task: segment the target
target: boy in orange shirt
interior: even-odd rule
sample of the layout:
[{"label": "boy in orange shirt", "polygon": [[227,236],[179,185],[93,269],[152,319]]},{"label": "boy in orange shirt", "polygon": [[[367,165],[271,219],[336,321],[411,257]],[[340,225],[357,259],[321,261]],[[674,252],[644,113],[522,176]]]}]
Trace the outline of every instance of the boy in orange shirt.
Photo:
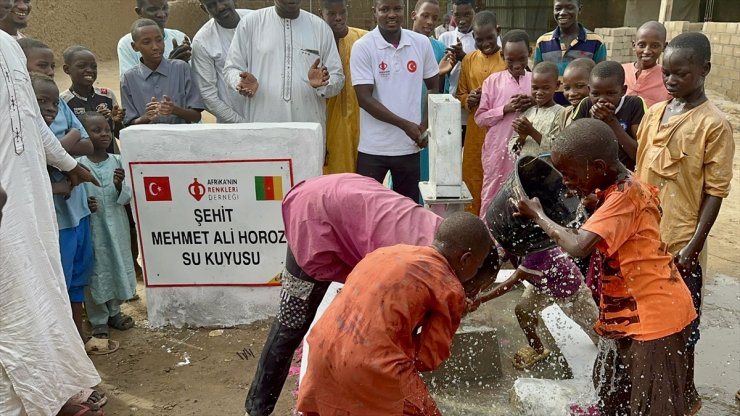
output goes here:
[{"label": "boy in orange shirt", "polygon": [[330,415],[384,415],[388,416],[417,415],[436,416],[440,414],[419,373],[437,368],[449,355],[453,336],[466,309],[466,292],[482,283],[487,287],[496,277],[478,272],[487,256],[491,241],[484,223],[472,213],[457,213],[444,220],[440,225],[431,246],[397,245],[376,250],[359,262],[347,279],[344,287],[314,326],[307,338],[310,349],[306,374],[300,386],[297,410],[307,416]]},{"label": "boy in orange shirt", "polygon": [[689,290],[674,265],[672,257],[660,237],[660,208],[656,188],[642,182],[619,161],[617,139],[612,129],[602,121],[593,119],[579,119],[561,132],[563,139],[553,142],[552,163],[562,173],[565,186],[585,197],[595,192],[598,200],[596,209],[590,218],[577,230],[562,227],[547,217],[538,199],[523,198],[518,204],[518,215],[532,219],[570,255],[582,258],[592,253],[591,268],[596,274],[595,294],[599,300],[599,318],[594,329],[602,337],[594,369],[594,385],[598,394],[600,414],[663,415],[685,415],[687,410],[683,395],[687,380],[686,343],[690,333],[690,324],[696,317]]}]

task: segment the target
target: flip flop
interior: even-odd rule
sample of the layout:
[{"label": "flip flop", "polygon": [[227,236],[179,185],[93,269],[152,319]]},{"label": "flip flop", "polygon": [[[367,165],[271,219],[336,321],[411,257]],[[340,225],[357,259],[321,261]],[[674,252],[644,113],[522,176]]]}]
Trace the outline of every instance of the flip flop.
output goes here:
[{"label": "flip flop", "polygon": [[121,312],[118,313],[118,314],[108,319],[108,325],[118,330],[127,330],[133,327],[135,323],[134,319],[132,317]]},{"label": "flip flop", "polygon": [[102,339],[106,339],[110,337],[110,333],[109,326],[106,324],[102,324],[100,325],[96,325],[92,326],[91,333],[92,337],[100,338]]},{"label": "flip flop", "polygon": [[528,369],[538,362],[546,358],[550,355],[550,351],[546,348],[544,350],[541,354],[537,353],[531,346],[527,346],[520,348],[513,358],[513,364],[516,369],[521,370]]},{"label": "flip flop", "polygon": [[120,343],[117,341],[106,339],[91,337],[85,344],[85,349],[88,355],[104,355],[113,353],[119,349]]},{"label": "flip flop", "polygon": [[93,410],[90,406],[84,404],[70,403],[66,403],[57,414],[57,416],[104,416],[105,414],[102,409]]},{"label": "flip flop", "polygon": [[91,388],[87,388],[89,389],[84,389],[70,398],[66,403],[75,404],[81,404],[86,405],[92,409],[90,410],[97,410],[101,408],[107,404],[108,399],[105,393],[99,391]]}]

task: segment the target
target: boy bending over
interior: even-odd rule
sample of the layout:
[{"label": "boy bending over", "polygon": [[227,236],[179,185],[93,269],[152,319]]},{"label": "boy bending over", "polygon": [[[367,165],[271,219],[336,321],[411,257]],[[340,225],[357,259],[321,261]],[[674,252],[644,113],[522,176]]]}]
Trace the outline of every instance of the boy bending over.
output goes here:
[{"label": "boy bending over", "polygon": [[612,129],[602,121],[591,119],[574,120],[562,133],[563,139],[553,142],[552,163],[562,174],[565,185],[582,196],[596,192],[598,200],[596,209],[589,219],[577,230],[562,227],[547,217],[538,199],[523,198],[518,204],[519,215],[532,219],[570,255],[584,257],[592,253],[592,267],[598,275],[596,293],[599,300],[599,318],[594,329],[602,337],[594,371],[594,385],[599,396],[599,407],[602,414],[661,415],[685,415],[686,411],[683,395],[687,376],[686,342],[690,332],[690,324],[696,317],[689,291],[673,263],[673,259],[660,237],[660,211],[657,189],[642,182],[619,161],[617,140]]},{"label": "boy bending over", "polygon": [[[300,345],[331,282],[344,283],[353,268],[369,253],[379,248],[401,244],[430,245],[443,218],[418,205],[415,201],[390,190],[374,179],[356,174],[333,174],[310,179],[293,187],[283,200],[282,209],[288,247],[285,266],[281,280],[282,285],[278,315],[273,322],[246,400],[246,408],[250,416],[268,415],[272,412],[287,377],[294,351]],[[495,277],[498,269],[498,257],[489,238],[478,241],[475,245],[485,245],[490,254],[481,273],[482,283],[493,283],[484,279]],[[468,297],[473,298],[475,293],[471,292]]]},{"label": "boy bending over", "polygon": [[458,213],[446,219],[439,227],[431,246],[396,245],[372,252],[354,268],[342,290],[313,328],[307,339],[311,348],[307,371],[300,388],[297,409],[308,416],[327,415],[441,415],[418,373],[435,369],[449,356],[452,340],[466,307],[466,293],[464,287],[470,285],[489,252],[490,238],[483,222],[472,213]]}]

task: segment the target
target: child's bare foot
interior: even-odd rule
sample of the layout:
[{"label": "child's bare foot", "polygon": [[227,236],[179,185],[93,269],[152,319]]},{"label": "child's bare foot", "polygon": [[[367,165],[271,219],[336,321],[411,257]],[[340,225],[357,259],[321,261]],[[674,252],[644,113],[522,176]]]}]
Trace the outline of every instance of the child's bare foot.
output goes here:
[{"label": "child's bare foot", "polygon": [[514,367],[520,370],[528,369],[538,362],[543,360],[550,355],[550,351],[543,347],[541,352],[536,351],[535,349],[530,346],[527,346],[520,348],[518,352],[514,355],[513,359],[513,363]]},{"label": "child's bare foot", "polygon": [[114,340],[91,337],[85,343],[85,349],[88,355],[103,355],[110,354],[117,351],[120,345],[119,341],[114,341]]}]

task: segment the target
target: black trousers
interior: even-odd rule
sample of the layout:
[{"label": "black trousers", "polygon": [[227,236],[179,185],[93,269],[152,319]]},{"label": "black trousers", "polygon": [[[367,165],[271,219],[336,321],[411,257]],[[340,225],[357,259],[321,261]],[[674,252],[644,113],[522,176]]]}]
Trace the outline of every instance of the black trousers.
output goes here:
[{"label": "black trousers", "polygon": [[419,201],[420,195],[418,184],[420,180],[420,155],[418,152],[413,154],[400,156],[389,156],[369,155],[358,151],[357,162],[357,173],[361,175],[370,177],[382,183],[388,171],[390,171],[393,184],[393,190],[400,194],[408,197],[415,201]]},{"label": "black trousers", "polygon": [[320,304],[331,282],[319,282],[307,275],[298,265],[289,247],[286,256],[285,270],[282,276],[282,289],[280,295],[280,303],[278,315],[272,324],[245,402],[245,408],[250,416],[266,416],[272,413],[288,375],[294,353],[305,336]]}]

